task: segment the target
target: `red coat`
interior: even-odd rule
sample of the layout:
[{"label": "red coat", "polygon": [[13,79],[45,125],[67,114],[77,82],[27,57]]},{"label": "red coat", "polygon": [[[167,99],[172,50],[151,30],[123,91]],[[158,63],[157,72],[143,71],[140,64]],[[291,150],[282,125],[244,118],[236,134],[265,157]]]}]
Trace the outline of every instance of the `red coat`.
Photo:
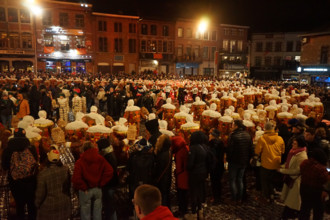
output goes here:
[{"label": "red coat", "polygon": [[185,189],[185,190],[189,189],[188,178],[187,164],[188,158],[188,154],[189,150],[187,145],[184,139],[181,136],[177,136],[172,138],[172,146],[173,152],[175,155],[176,170],[175,172],[176,180],[176,184],[179,189]]},{"label": "red coat", "polygon": [[175,218],[171,212],[168,208],[169,207],[163,206],[158,206],[154,211],[148,214],[148,215],[141,219],[142,220],[178,220],[178,218]]},{"label": "red coat", "polygon": [[92,148],[87,150],[86,150],[76,162],[75,165],[72,180],[73,186],[75,189],[84,191],[93,188],[98,187],[102,187],[110,181],[113,176],[113,169],[110,164],[106,160],[106,159],[99,154],[97,148]]}]

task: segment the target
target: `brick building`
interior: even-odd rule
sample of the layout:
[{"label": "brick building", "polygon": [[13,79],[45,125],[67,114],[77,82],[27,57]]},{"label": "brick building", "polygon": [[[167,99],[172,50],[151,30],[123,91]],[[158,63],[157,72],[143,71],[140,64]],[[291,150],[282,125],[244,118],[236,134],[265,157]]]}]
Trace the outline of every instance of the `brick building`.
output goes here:
[{"label": "brick building", "polygon": [[129,73],[136,72],[138,71],[138,25],[139,17],[135,16],[120,15],[100,13],[93,12],[94,40],[95,49],[94,56],[94,70],[103,73],[112,73],[121,71]]},{"label": "brick building", "polygon": [[244,26],[225,24],[221,24],[219,34],[219,41],[220,45],[219,50],[219,71],[220,75],[225,75],[242,74],[248,72],[248,57],[249,53],[248,49],[249,47],[248,36],[249,26]]},{"label": "brick building", "polygon": [[216,60],[215,55],[218,50],[219,46],[219,25],[211,23],[207,25],[206,29],[202,33],[199,29],[200,21],[196,20],[188,19],[178,19],[175,24],[175,65],[176,73],[180,75],[212,75],[216,72],[217,66],[215,62]]},{"label": "brick building", "polygon": [[167,73],[173,73],[174,71],[173,65],[174,49],[174,22],[170,21],[161,20],[145,19],[141,19],[138,25],[139,31],[139,71],[151,71]]},{"label": "brick building", "polygon": [[297,68],[302,77],[305,78],[311,82],[318,82],[323,83],[330,84],[330,31],[326,30],[321,32],[311,33],[301,35],[302,39],[301,66]]},{"label": "brick building", "polygon": [[33,42],[34,34],[33,27],[34,23],[30,12],[27,8],[23,6],[21,0],[1,0],[0,3],[0,71],[23,70],[32,70],[33,65],[34,61],[34,46],[35,42]]},{"label": "brick building", "polygon": [[285,79],[294,79],[298,77],[297,68],[299,65],[301,57],[301,41],[300,34],[304,33],[289,32],[287,33],[258,33],[252,34],[251,41],[251,53],[250,58],[251,62],[251,77],[266,79],[271,79],[269,78],[278,79],[282,78]]},{"label": "brick building", "polygon": [[93,25],[91,17],[92,9],[92,4],[86,4],[62,1],[56,1],[46,0],[41,2],[40,3],[40,7],[44,9],[41,17],[37,19],[36,27],[37,33],[36,37],[37,45],[38,70],[43,70],[55,72],[93,72],[93,66],[92,64],[94,47],[93,42]]}]

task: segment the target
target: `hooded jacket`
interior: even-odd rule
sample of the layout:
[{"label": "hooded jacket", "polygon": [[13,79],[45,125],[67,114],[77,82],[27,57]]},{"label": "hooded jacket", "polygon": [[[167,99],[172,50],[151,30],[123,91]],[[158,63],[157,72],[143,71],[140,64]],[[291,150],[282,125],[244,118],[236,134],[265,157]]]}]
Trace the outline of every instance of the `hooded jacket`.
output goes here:
[{"label": "hooded jacket", "polygon": [[16,116],[20,119],[21,119],[25,116],[30,114],[30,109],[28,101],[25,99],[23,99],[23,95],[22,94],[18,94],[18,97],[20,97],[19,104],[19,108],[18,112]]},{"label": "hooded jacket", "polygon": [[104,186],[109,182],[113,176],[113,169],[103,156],[99,155],[97,148],[90,148],[83,153],[80,158],[75,164],[72,180],[73,186],[76,189],[84,191],[91,188],[100,187]]},{"label": "hooded jacket", "polygon": [[187,163],[188,161],[188,152],[189,150],[187,145],[184,139],[180,136],[177,136],[172,138],[172,151],[175,155],[175,160],[176,168],[175,172],[176,182],[178,188],[187,190],[189,188],[188,177]]},{"label": "hooded jacket", "polygon": [[251,157],[253,153],[252,139],[248,132],[246,131],[242,128],[236,128],[229,137],[228,141],[227,154],[227,159],[228,163],[230,163],[238,165],[242,167],[246,167],[248,164]]},{"label": "hooded jacket", "polygon": [[158,206],[155,210],[144,217],[140,220],[178,220],[178,219],[174,217],[170,210],[165,206]]},{"label": "hooded jacket", "polygon": [[281,155],[284,153],[285,149],[285,145],[283,140],[276,132],[272,131],[265,131],[264,135],[259,139],[255,148],[255,154],[257,155],[261,155],[261,166],[267,169],[274,170],[280,168],[281,160]]}]

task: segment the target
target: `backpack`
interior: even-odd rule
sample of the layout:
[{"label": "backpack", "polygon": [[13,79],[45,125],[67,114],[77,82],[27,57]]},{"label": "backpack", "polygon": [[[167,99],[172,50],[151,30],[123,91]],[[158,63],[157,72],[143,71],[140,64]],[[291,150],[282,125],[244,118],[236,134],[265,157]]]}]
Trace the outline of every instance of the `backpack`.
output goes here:
[{"label": "backpack", "polygon": [[10,169],[10,173],[12,177],[14,180],[23,179],[27,177],[29,177],[35,174],[37,169],[37,162],[31,152],[31,151],[27,148],[21,152],[13,152],[12,157],[11,155]]}]

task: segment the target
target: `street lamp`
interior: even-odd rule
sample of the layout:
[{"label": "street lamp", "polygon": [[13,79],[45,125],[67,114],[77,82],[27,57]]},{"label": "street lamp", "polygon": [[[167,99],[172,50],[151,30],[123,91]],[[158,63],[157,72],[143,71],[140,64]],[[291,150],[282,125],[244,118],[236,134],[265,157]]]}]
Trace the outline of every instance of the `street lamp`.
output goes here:
[{"label": "street lamp", "polygon": [[33,19],[33,30],[34,32],[33,37],[34,45],[35,43],[34,50],[35,57],[34,66],[34,73],[37,74],[37,59],[38,61],[37,54],[37,32],[36,21],[36,17],[41,15],[42,13],[42,8],[34,1],[36,0],[25,0],[25,1],[23,4],[25,7],[29,9],[32,15]]},{"label": "street lamp", "polygon": [[198,31],[202,34],[204,34],[205,30],[206,31],[208,27],[208,20],[205,18],[204,18],[200,20],[198,27]]}]

